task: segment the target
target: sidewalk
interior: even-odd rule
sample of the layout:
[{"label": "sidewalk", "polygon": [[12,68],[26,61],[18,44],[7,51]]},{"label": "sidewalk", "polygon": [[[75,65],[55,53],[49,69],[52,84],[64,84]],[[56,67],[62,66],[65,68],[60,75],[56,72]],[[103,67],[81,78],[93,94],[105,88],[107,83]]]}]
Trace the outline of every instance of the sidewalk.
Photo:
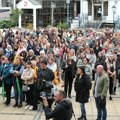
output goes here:
[{"label": "sidewalk", "polygon": [[[36,111],[24,110],[25,104],[26,103],[23,103],[23,107],[21,108],[14,108],[12,107],[14,103],[14,99],[13,98],[9,107],[5,107],[4,103],[3,105],[3,99],[1,94],[0,96],[0,120],[45,120],[44,113],[45,112]],[[108,116],[107,120],[120,120],[120,88],[117,88],[117,95],[113,96],[113,100],[111,102],[108,97],[107,99],[107,108]],[[96,120],[97,110],[96,112],[95,102],[91,91],[91,95],[90,102],[89,101],[86,105],[87,115],[87,119],[90,120]],[[76,117],[77,119],[80,115],[80,107],[79,103],[76,103],[75,100],[75,93],[73,89],[72,93],[72,97],[71,100],[73,104],[74,110]],[[76,120],[74,118],[74,116],[72,120]],[[61,88],[60,86],[57,88]]]}]

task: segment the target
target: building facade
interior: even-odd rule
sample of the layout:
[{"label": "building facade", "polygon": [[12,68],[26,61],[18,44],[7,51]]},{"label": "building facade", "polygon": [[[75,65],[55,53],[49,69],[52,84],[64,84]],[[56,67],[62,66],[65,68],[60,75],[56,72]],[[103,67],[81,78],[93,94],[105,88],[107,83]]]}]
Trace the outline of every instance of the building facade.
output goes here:
[{"label": "building facade", "polygon": [[[118,19],[120,15],[120,13],[117,11],[120,11],[120,0],[71,0],[70,1],[69,8],[69,13],[67,10],[68,4],[65,2],[70,0],[67,0],[0,0],[0,7],[5,8],[9,7],[13,8],[13,9],[17,7],[23,10],[23,15],[19,17],[21,18],[19,20],[20,26],[18,27],[26,26],[29,24],[35,24],[35,19],[36,21],[36,25],[33,25],[35,29],[37,25],[38,26],[42,26],[44,27],[51,24],[53,25],[57,25],[60,22],[66,22],[67,20],[67,14],[69,14],[69,20],[71,21],[75,19],[79,19],[81,21],[93,21],[100,20],[109,21],[113,21],[113,15],[112,6],[114,5],[116,6],[116,10],[114,19]],[[32,6],[28,6],[28,2],[30,5]],[[34,9],[31,7],[34,6]],[[40,6],[42,7],[38,7],[38,5]],[[36,9],[35,11],[33,10]],[[20,22],[21,20],[21,24]],[[37,17],[34,17],[35,16]]]}]

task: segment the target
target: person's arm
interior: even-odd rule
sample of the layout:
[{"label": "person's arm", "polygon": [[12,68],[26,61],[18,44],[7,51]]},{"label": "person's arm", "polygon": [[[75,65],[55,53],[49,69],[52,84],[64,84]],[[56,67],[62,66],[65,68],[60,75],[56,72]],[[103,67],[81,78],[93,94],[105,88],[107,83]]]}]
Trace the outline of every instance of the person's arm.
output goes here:
[{"label": "person's arm", "polygon": [[53,110],[51,110],[48,106],[48,102],[45,96],[43,99],[42,97],[44,107],[45,115],[47,119],[53,118],[59,114],[61,110],[59,106],[55,106],[57,107]]},{"label": "person's arm", "polygon": [[104,81],[104,85],[103,90],[101,95],[102,99],[105,95],[106,96],[109,86],[109,77],[107,76],[102,79],[104,79],[103,83]]},{"label": "person's arm", "polygon": [[8,70],[6,74],[2,76],[2,78],[3,80],[8,78],[9,77],[11,73],[10,72],[11,67],[12,69],[12,65],[10,65]]}]

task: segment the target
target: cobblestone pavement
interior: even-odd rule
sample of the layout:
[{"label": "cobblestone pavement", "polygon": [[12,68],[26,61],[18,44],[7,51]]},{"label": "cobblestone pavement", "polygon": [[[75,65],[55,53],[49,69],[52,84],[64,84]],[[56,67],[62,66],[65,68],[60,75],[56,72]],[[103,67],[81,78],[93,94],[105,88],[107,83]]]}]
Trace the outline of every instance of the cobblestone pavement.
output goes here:
[{"label": "cobblestone pavement", "polygon": [[[44,113],[45,112],[37,111],[24,110],[25,104],[26,103],[23,103],[23,107],[21,108],[14,108],[12,107],[14,103],[14,99],[12,99],[10,106],[7,107],[4,105],[2,95],[0,95],[0,120],[45,120]],[[111,102],[108,97],[107,99],[107,108],[108,116],[107,120],[120,120],[120,88],[117,88],[117,95],[113,96],[113,100]],[[86,105],[87,115],[87,119],[90,120],[96,120],[96,116],[97,114],[95,104],[95,102],[91,91],[91,95],[90,100]],[[72,93],[72,97],[71,100],[73,104],[75,115],[77,119],[80,115],[80,107],[79,103],[76,103],[75,100],[75,93],[73,89]],[[60,88],[61,90],[60,84],[58,88]],[[72,120],[75,120],[73,116]]]}]

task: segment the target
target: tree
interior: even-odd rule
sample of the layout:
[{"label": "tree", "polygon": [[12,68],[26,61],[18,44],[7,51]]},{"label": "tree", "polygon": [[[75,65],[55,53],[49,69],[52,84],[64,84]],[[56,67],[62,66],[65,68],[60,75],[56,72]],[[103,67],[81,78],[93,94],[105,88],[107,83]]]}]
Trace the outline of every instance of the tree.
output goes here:
[{"label": "tree", "polygon": [[22,16],[23,12],[23,11],[17,8],[15,9],[13,9],[11,15],[11,20],[16,23],[16,27],[17,26],[20,13]]}]

